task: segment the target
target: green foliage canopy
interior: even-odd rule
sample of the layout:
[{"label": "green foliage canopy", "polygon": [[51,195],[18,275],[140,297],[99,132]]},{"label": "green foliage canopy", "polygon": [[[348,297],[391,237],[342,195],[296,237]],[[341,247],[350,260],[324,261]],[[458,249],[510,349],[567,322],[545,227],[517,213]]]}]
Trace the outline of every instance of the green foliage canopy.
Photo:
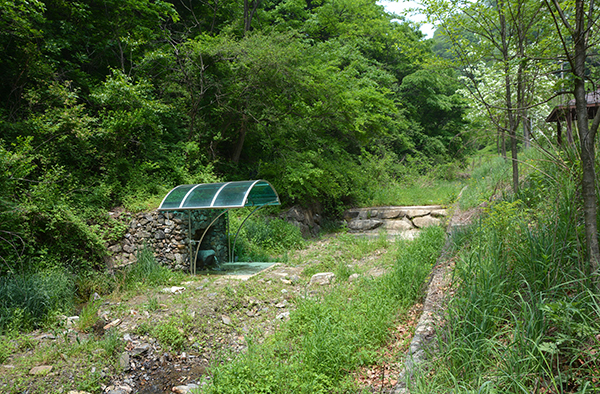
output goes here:
[{"label": "green foliage canopy", "polygon": [[[426,67],[432,55],[429,43],[410,24],[394,21],[375,0],[275,0],[232,2],[189,2],[150,0],[81,0],[72,3],[58,0],[0,1],[0,93],[5,99],[0,106],[0,251],[3,265],[0,272],[61,267],[76,272],[101,265],[105,253],[104,242],[117,227],[104,212],[120,204],[135,210],[178,184],[257,178],[269,179],[279,191],[285,204],[317,201],[332,210],[361,201],[366,189],[389,177],[406,157],[417,157],[424,162],[441,162],[455,156],[463,127],[464,106],[454,94],[455,78],[450,72]],[[375,161],[390,163],[385,171]]]}]

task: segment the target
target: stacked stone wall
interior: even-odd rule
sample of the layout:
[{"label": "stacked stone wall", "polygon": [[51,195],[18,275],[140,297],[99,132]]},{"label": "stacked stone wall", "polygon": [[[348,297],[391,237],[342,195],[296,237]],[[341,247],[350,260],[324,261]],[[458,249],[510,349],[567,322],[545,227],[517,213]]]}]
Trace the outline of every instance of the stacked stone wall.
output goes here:
[{"label": "stacked stone wall", "polygon": [[[152,250],[158,262],[172,269],[190,271],[190,241],[194,253],[196,252],[197,244],[205,230],[220,212],[218,211],[199,210],[197,211],[167,212],[152,211],[135,214],[127,213],[114,214],[113,218],[126,224],[126,232],[122,240],[107,245],[109,255],[107,263],[111,267],[117,267],[131,264],[136,262],[138,252],[145,246]],[[214,249],[218,262],[224,262],[228,260],[226,214],[218,219],[210,228],[203,241],[201,249]],[[191,227],[189,221],[191,217]]]},{"label": "stacked stone wall", "polygon": [[388,207],[360,208],[347,210],[344,214],[344,218],[350,232],[368,232],[378,231],[382,228],[390,234],[413,232],[426,227],[443,224],[448,212],[443,206],[390,206]]}]

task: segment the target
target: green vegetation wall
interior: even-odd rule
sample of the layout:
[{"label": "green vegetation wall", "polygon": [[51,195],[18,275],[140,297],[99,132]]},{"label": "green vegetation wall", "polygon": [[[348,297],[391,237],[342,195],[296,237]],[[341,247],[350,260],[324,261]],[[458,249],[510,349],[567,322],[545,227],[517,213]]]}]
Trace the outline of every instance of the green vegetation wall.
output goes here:
[{"label": "green vegetation wall", "polygon": [[178,184],[242,179],[265,178],[274,184],[285,203],[318,201],[330,209],[361,201],[367,189],[402,173],[407,157],[428,164],[453,159],[461,142],[463,106],[454,91],[454,77],[445,70],[432,67],[430,44],[411,24],[393,20],[375,0],[278,0],[226,2],[217,5],[199,1],[123,0],[41,1],[6,0],[0,4],[0,120],[0,252],[2,273],[63,266],[75,272],[103,266],[106,240],[122,236],[123,229],[105,212],[120,205],[132,210],[151,209],[159,197]]}]

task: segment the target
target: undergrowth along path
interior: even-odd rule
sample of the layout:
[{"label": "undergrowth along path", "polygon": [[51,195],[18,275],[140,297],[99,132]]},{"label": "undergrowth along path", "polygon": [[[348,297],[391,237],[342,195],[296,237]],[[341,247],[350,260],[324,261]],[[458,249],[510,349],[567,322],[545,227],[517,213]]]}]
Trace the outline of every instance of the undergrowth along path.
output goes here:
[{"label": "undergrowth along path", "polygon": [[393,394],[405,394],[409,393],[408,387],[412,378],[426,358],[426,346],[431,344],[436,334],[435,328],[442,320],[443,309],[448,297],[452,297],[452,289],[451,274],[455,264],[451,251],[452,241],[452,232],[472,223],[472,218],[478,214],[478,210],[460,211],[457,204],[455,205],[453,214],[449,221],[447,228],[447,239],[441,254],[432,270],[426,296],[420,318],[417,323],[413,337],[402,368]]}]

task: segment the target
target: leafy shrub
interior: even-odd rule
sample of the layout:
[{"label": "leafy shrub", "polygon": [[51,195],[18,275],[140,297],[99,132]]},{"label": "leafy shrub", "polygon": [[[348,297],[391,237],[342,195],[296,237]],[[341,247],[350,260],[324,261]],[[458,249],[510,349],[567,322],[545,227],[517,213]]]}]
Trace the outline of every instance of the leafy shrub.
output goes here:
[{"label": "leafy shrub", "polygon": [[[299,229],[295,226],[279,218],[257,217],[248,219],[241,230],[236,245],[235,255],[242,261],[271,261],[274,255],[280,255],[289,250],[302,248],[305,242]],[[238,218],[234,218],[232,227],[238,229],[241,222]]]},{"label": "leafy shrub", "polygon": [[262,222],[258,221],[253,221],[247,224],[246,233],[250,241],[260,246],[269,251],[276,253],[281,253],[287,250],[301,248],[305,243],[299,228],[281,219],[273,218]]}]

